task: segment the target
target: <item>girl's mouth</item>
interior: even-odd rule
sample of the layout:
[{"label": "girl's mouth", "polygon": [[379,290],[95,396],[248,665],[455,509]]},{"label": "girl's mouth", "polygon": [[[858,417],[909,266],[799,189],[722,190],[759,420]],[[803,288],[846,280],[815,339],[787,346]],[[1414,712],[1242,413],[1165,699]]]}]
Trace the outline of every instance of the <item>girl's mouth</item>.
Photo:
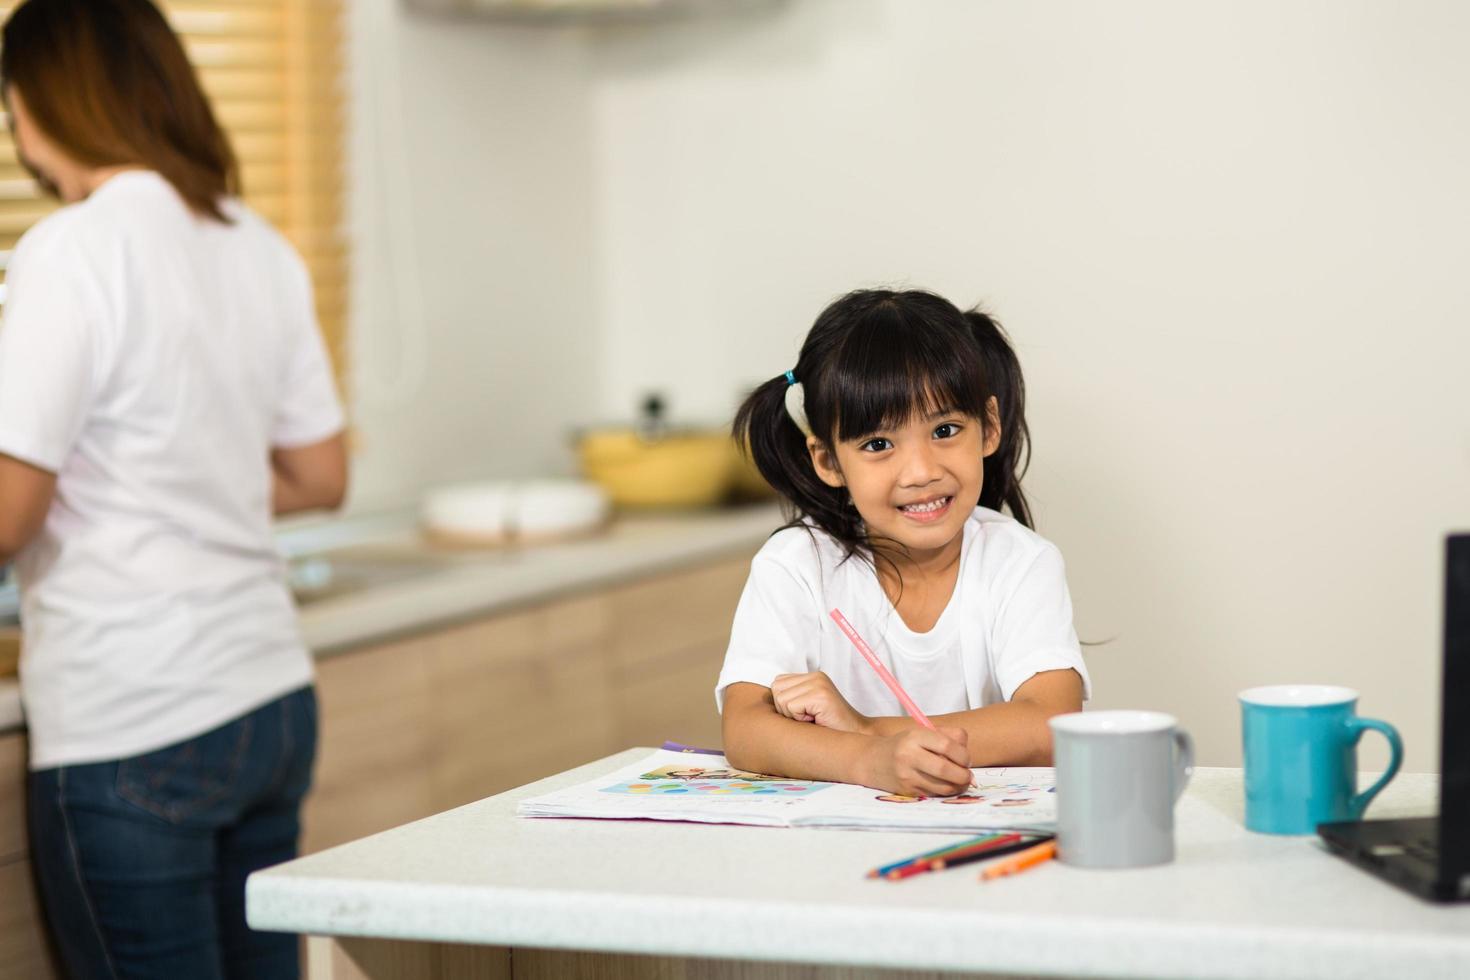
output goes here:
[{"label": "girl's mouth", "polygon": [[953,496],[944,496],[920,503],[899,506],[897,509],[909,519],[922,523],[929,523],[940,519],[947,513],[953,500]]}]

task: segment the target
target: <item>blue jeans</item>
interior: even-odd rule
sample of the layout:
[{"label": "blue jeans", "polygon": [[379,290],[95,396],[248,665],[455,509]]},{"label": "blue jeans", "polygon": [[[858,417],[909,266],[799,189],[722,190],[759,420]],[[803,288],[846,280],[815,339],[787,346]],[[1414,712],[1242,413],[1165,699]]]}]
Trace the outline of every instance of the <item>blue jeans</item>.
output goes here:
[{"label": "blue jeans", "polygon": [[58,942],[67,973],[78,980],[110,978],[295,978],[298,974],[298,941],[295,935],[256,932],[245,926],[244,880],[252,872],[296,857],[301,803],[309,787],[317,737],[316,700],[309,687],[283,697],[221,727],[175,745],[119,761],[58,767],[30,773],[28,802],[32,856],[46,915]]}]

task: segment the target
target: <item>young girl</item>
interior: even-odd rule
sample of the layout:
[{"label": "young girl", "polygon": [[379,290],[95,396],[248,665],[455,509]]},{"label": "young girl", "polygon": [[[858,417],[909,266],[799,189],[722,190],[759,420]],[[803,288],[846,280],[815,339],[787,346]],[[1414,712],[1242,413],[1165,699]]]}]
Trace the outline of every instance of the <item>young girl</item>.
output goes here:
[{"label": "young girl", "polygon": [[[858,291],[836,301],[818,316],[793,370],[762,385],[741,405],[734,436],[747,442],[757,466],[795,514],[758,552],[737,610],[726,660],[716,687],[727,758],[737,768],[792,777],[856,783],[910,795],[945,796],[965,790],[975,765],[1050,765],[1049,716],[1079,710],[1088,690],[1060,552],[1033,531],[1019,481],[1028,454],[1021,370],[996,322],[925,292]],[[828,616],[835,607],[843,612],[937,727],[935,732],[916,725]]]}]

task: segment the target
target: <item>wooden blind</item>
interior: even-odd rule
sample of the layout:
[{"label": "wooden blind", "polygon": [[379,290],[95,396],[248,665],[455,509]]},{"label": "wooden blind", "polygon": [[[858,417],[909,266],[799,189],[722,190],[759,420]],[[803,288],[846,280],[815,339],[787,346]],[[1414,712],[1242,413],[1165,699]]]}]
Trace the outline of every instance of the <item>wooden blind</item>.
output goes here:
[{"label": "wooden blind", "polygon": [[[180,36],[239,160],[245,201],[286,235],[303,256],[314,282],[318,317],[340,383],[344,383],[349,254],[343,222],[344,101],[342,0],[156,0]],[[22,232],[58,205],[42,194],[20,164],[7,125],[0,135],[0,273]],[[0,0],[0,16],[7,17],[16,3]]]}]

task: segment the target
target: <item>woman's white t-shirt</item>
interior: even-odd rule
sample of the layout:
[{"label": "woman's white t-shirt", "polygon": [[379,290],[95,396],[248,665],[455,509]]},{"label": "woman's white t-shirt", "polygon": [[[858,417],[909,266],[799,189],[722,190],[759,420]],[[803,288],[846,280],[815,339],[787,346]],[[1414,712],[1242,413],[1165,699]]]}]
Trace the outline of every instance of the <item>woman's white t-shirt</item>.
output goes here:
[{"label": "woman's white t-shirt", "polygon": [[296,252],[268,224],[235,200],[223,202],[230,224],[195,215],[163,177],[145,170],[115,175],[83,201],[60,209],[25,234],[12,256],[0,343],[0,452],[57,474],[55,497],[40,532],[17,557],[24,641],[20,673],[33,769],[124,758],[200,734],[310,682],[313,675],[272,535],[270,450],[308,445],[340,433],[345,423],[315,319],[308,275]]},{"label": "woman's white t-shirt", "polygon": [[871,565],[858,556],[843,561],[843,548],[823,531],[802,526],[780,530],[757,552],[735,616],[730,643],[715,693],[721,711],[727,685],[743,681],[769,687],[778,674],[824,671],[855,710],[869,716],[902,716],[903,708],[828,615],[839,608],[926,715],[970,710],[1011,698],[1024,682],[1041,671],[1070,668],[1078,672],[1090,697],[1090,683],[1076,635],[1062,557],[1056,547],[1015,520],[988,508],[976,508],[964,526],[959,571],[951,599],[932,629],[921,634],[908,629],[887,597]]}]

